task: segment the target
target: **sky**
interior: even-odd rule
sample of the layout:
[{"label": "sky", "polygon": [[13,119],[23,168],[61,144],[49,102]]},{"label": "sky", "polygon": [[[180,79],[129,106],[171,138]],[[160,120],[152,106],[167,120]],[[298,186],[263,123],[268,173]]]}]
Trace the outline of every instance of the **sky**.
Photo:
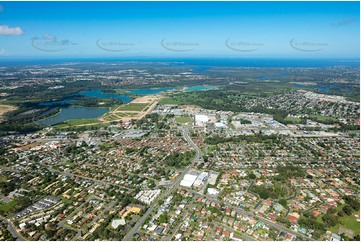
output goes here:
[{"label": "sky", "polygon": [[51,58],[74,57],[126,57],[133,56],[166,57],[178,56],[195,57],[262,57],[285,58],[351,58],[359,59],[360,47],[360,2],[343,2],[338,2],[0,2],[0,59],[47,57]]}]

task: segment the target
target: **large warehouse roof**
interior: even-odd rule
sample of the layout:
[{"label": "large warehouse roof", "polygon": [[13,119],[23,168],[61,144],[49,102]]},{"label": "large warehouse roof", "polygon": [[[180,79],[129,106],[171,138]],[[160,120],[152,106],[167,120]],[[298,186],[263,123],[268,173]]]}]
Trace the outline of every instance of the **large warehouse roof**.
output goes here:
[{"label": "large warehouse roof", "polygon": [[180,184],[181,186],[190,187],[192,186],[197,177],[197,175],[186,174]]}]

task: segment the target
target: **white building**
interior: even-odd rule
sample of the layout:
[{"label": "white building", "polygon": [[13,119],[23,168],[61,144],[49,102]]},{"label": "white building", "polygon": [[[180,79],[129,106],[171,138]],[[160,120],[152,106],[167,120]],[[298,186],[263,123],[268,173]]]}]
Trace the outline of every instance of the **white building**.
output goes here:
[{"label": "white building", "polygon": [[209,122],[209,117],[206,115],[200,114],[196,114],[195,117],[195,125],[198,126],[204,126],[206,122]]},{"label": "white building", "polygon": [[219,122],[218,122],[214,124],[215,128],[218,129],[227,128],[226,124]]},{"label": "white building", "polygon": [[193,186],[196,187],[200,187],[204,185],[204,182],[202,180],[198,180],[198,179],[194,182]]},{"label": "white building", "polygon": [[160,189],[155,189],[157,190],[149,190],[141,191],[134,197],[137,199],[147,204],[150,204],[152,202],[160,195],[161,191]]},{"label": "white building", "polygon": [[190,187],[191,187],[197,178],[198,176],[196,175],[186,174],[180,184],[181,186]]},{"label": "white building", "polygon": [[208,188],[207,190],[208,194],[213,195],[218,195],[219,193],[219,191],[213,188]]},{"label": "white building", "polygon": [[116,229],[120,226],[118,225],[125,225],[126,223],[125,219],[123,218],[121,219],[113,220],[111,224],[111,226],[115,229]]},{"label": "white building", "polygon": [[199,180],[203,181],[207,180],[208,176],[208,173],[206,172],[202,172],[197,178],[197,180]]},{"label": "white building", "polygon": [[212,172],[209,177],[208,179],[208,183],[211,185],[215,185],[216,184],[217,178],[219,174],[218,172]]}]

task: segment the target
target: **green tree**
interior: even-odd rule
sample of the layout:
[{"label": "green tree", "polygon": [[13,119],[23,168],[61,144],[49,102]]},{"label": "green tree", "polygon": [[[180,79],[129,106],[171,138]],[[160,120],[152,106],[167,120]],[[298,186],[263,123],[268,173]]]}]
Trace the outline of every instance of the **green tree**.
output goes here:
[{"label": "green tree", "polygon": [[338,225],[338,217],[333,215],[328,214],[324,214],[326,215],[322,216],[322,220],[323,220],[327,227],[332,227],[336,225],[337,223]]},{"label": "green tree", "polygon": [[348,216],[352,215],[353,209],[350,205],[345,205],[342,209],[344,213],[348,215]]},{"label": "green tree", "polygon": [[247,176],[251,179],[256,179],[256,175],[253,173],[251,173]]},{"label": "green tree", "polygon": [[285,199],[280,199],[279,202],[283,207],[287,208],[288,207],[287,200]]},{"label": "green tree", "polygon": [[335,214],[337,211],[337,209],[333,207],[332,207],[327,210],[327,214]]},{"label": "green tree", "polygon": [[159,219],[159,223],[168,223],[169,221],[169,217],[165,214],[161,214],[163,215],[160,215]]}]

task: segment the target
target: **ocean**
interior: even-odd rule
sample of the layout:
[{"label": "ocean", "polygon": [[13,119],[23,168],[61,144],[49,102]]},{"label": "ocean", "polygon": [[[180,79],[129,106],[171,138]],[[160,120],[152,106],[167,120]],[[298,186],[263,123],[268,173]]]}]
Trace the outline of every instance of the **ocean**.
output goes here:
[{"label": "ocean", "polygon": [[204,72],[213,67],[329,67],[338,66],[359,67],[360,63],[359,59],[307,59],[285,58],[183,58],[177,57],[173,58],[165,57],[164,58],[158,57],[151,58],[145,57],[136,57],[132,58],[130,57],[114,58],[69,58],[47,59],[44,58],[40,59],[13,59],[15,58],[0,59],[0,66],[14,66],[37,65],[62,64],[69,63],[90,63],[103,62],[108,63],[124,62],[157,63],[168,63],[169,65],[186,66],[194,66],[194,72]]}]

